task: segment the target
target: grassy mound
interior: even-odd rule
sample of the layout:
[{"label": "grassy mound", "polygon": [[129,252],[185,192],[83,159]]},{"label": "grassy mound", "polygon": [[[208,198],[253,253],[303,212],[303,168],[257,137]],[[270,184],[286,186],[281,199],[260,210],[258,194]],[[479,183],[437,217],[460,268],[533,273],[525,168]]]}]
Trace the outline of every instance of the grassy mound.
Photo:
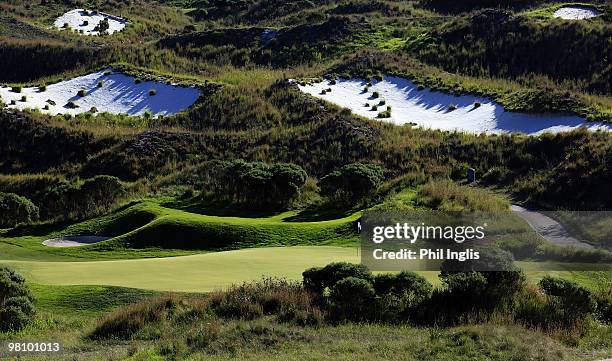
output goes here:
[{"label": "grassy mound", "polygon": [[[0,248],[9,255],[8,259],[32,259],[26,254],[37,255],[33,258],[40,258],[40,252],[60,257],[65,256],[81,258],[135,258],[173,256],[189,254],[195,251],[217,251],[256,247],[297,246],[351,246],[356,244],[357,236],[353,223],[360,217],[360,213],[344,216],[334,219],[304,212],[290,211],[278,214],[258,214],[250,216],[241,211],[240,216],[225,216],[229,210],[222,211],[204,208],[193,210],[204,214],[195,213],[170,207],[174,202],[167,199],[149,200],[130,203],[106,215],[58,229],[56,225],[46,224],[20,227],[5,233],[0,244]],[[53,249],[40,244],[46,239],[71,235],[89,235],[113,237],[109,240],[95,244],[71,249]]]},{"label": "grassy mound", "polygon": [[[92,246],[93,249],[105,250],[109,247],[143,248],[152,247],[156,248],[216,251],[252,247],[302,245],[341,245],[352,244],[356,237],[350,224],[360,216],[356,214],[341,219],[313,222],[291,222],[291,217],[297,215],[293,211],[269,217],[259,218],[224,217],[190,213],[185,211],[164,207],[154,202],[143,202],[132,206],[108,218],[104,217],[93,224],[97,226],[96,233],[121,231],[131,224],[133,230],[119,236],[108,242]],[[140,225],[145,221],[149,222],[139,227],[133,225]]]}]

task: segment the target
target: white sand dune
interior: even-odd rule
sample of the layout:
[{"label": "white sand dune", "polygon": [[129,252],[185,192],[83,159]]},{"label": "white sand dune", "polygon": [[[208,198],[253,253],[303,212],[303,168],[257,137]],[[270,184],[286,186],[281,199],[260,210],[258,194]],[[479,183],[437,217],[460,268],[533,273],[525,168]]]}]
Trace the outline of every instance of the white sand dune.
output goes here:
[{"label": "white sand dune", "polygon": [[[612,130],[612,126],[599,123],[586,123],[584,119],[577,116],[553,114],[527,114],[504,111],[503,106],[487,98],[468,95],[456,96],[426,89],[421,90],[412,82],[404,78],[388,76],[382,81],[376,82],[365,92],[366,81],[357,79],[347,80],[339,80],[332,86],[328,80],[303,86],[298,84],[299,89],[318,98],[324,99],[339,106],[350,109],[355,114],[373,119],[377,118],[378,114],[391,106],[391,117],[379,119],[400,125],[410,123],[426,128],[474,133],[498,133],[520,132],[533,135],[548,132],[554,133],[572,130],[582,126],[592,129]],[[378,104],[382,99],[387,103],[374,112],[371,107]],[[329,87],[333,90],[325,94],[320,93]],[[373,92],[379,92],[380,98],[373,98]],[[456,110],[449,110],[450,103],[455,106]],[[477,102],[482,105],[476,107]],[[367,102],[371,106],[364,106]]]},{"label": "white sand dune", "polygon": [[[200,96],[200,90],[194,87],[186,87],[174,86],[159,82],[146,81],[136,84],[135,78],[124,74],[114,72],[109,75],[105,75],[105,70],[47,86],[46,91],[40,91],[38,87],[22,89],[21,93],[14,93],[10,87],[0,87],[0,97],[9,108],[24,109],[39,109],[44,113],[53,115],[62,114],[78,114],[90,111],[93,106],[99,112],[106,112],[114,114],[143,115],[148,109],[154,116],[175,114],[190,107]],[[67,105],[71,100],[79,107],[71,110]],[[81,90],[85,90],[88,94],[83,97],[76,95]],[[156,95],[150,95],[149,90],[155,90]],[[20,101],[26,95],[26,102]],[[102,81],[102,87],[97,86]],[[14,100],[14,105],[9,104]],[[48,105],[48,109],[43,108]]]},{"label": "white sand dune", "polygon": [[49,239],[42,242],[43,245],[51,247],[75,247],[93,244],[101,242],[110,239],[110,237],[96,236],[66,236],[57,238]]},{"label": "white sand dune", "polygon": [[578,20],[592,18],[597,16],[600,14],[598,10],[594,8],[586,6],[574,5],[569,6],[564,6],[560,8],[554,13],[554,17],[569,20]]},{"label": "white sand dune", "polygon": [[56,28],[63,29],[66,23],[70,29],[78,31],[83,31],[83,35],[100,35],[100,32],[95,29],[99,22],[104,19],[108,19],[109,25],[108,34],[111,34],[122,31],[128,23],[128,21],[122,18],[99,12],[93,12],[82,9],[75,9],[70,11],[69,11],[56,19],[54,25]]}]

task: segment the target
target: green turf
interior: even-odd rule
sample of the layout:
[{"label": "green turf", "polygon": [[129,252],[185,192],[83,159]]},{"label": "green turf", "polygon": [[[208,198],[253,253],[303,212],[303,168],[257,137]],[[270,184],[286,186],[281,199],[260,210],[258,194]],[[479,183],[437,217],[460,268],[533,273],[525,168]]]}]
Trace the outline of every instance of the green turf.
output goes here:
[{"label": "green turf", "polygon": [[[83,262],[54,262],[8,261],[3,262],[17,269],[32,283],[50,285],[106,285],[163,291],[204,292],[224,288],[232,284],[259,279],[264,276],[282,277],[300,281],[302,272],[308,267],[325,265],[335,261],[344,261],[356,263],[360,261],[357,248],[320,246],[318,247],[294,247],[258,248],[166,258]],[[546,274],[551,274],[572,279],[593,289],[612,284],[612,272],[538,271],[532,262],[518,262],[519,266],[526,270],[529,280],[535,283]],[[435,285],[441,284],[435,272],[419,272]]]},{"label": "green turf", "polygon": [[[357,244],[358,237],[352,224],[361,216],[359,212],[348,215],[343,214],[334,219],[312,212],[289,211],[277,214],[246,217],[207,215],[207,209],[198,209],[198,214],[163,205],[176,206],[176,202],[171,202],[167,199],[158,199],[131,203],[107,215],[68,226],[41,225],[14,230],[0,237],[0,259],[64,261],[69,260],[143,258],[177,256],[213,251],[258,247],[309,245],[352,246]],[[114,237],[110,240],[94,245],[80,247],[56,248],[44,246],[41,241],[64,235],[94,235]],[[214,214],[219,211],[211,209],[209,213]]]},{"label": "green turf", "polygon": [[142,298],[156,294],[155,292],[151,291],[130,288],[106,286],[79,285],[71,286],[55,286],[36,284],[29,284],[30,287],[36,299],[36,307],[39,312],[43,312],[70,317],[73,316],[96,317],[106,312],[109,312],[118,306],[136,302]]},{"label": "green turf", "polygon": [[342,261],[359,262],[356,248],[338,247],[283,247],[279,248],[261,248],[203,254],[180,257],[149,259],[82,262],[43,262],[21,261],[3,261],[23,274],[31,283],[57,285],[107,285],[165,291],[203,292],[226,287],[234,283],[258,279],[264,276],[285,277],[291,279],[300,279],[302,271],[308,267],[324,265],[334,261]]}]

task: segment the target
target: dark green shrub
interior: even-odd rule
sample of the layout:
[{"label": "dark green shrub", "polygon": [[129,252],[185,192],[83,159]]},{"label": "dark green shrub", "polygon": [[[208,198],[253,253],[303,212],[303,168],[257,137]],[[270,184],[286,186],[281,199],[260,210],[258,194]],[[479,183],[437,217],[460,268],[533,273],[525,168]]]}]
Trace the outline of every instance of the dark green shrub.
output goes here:
[{"label": "dark green shrub", "polygon": [[456,105],[451,103],[450,105],[449,103],[448,109],[449,111],[453,111],[457,109],[457,106]]},{"label": "dark green shrub", "polygon": [[21,97],[21,102],[26,102],[27,100],[27,95],[26,97],[25,95]]},{"label": "dark green shrub", "polygon": [[142,80],[138,78],[136,78],[134,82],[136,83],[134,84],[138,84],[142,83]]},{"label": "dark green shrub", "polygon": [[26,198],[12,193],[0,193],[0,227],[13,227],[20,223],[27,223],[38,220],[39,215],[39,208]]},{"label": "dark green shrub", "polygon": [[22,89],[22,87],[20,86],[13,86],[11,89],[12,92],[17,93],[21,93]]},{"label": "dark green shrub", "polygon": [[67,108],[71,109],[75,109],[79,107],[74,101],[69,101],[66,105]]},{"label": "dark green shrub", "polygon": [[0,332],[15,331],[19,331],[31,321],[35,313],[35,310],[33,305],[34,299],[30,291],[25,283],[25,279],[8,267],[0,266]]},{"label": "dark green shrub", "polygon": [[330,296],[331,308],[332,312],[331,317],[338,320],[354,320],[356,321],[369,319],[373,310],[375,297],[375,292],[371,282],[362,278],[348,277],[340,280],[331,288]]},{"label": "dark green shrub", "polygon": [[154,96],[158,93],[157,92],[155,89],[151,89],[151,91],[150,89],[148,93],[149,95],[150,96]]},{"label": "dark green shrub", "polygon": [[77,96],[81,97],[85,97],[87,94],[86,90],[82,89],[77,92]]},{"label": "dark green shrub", "polygon": [[353,163],[345,166],[321,178],[319,184],[321,188],[321,194],[337,201],[344,202],[352,202],[364,197],[379,186],[383,180],[383,172],[382,168],[376,165],[357,163]]},{"label": "dark green shrub", "polygon": [[327,288],[331,288],[339,281],[345,278],[351,277],[364,279],[371,283],[373,281],[373,277],[370,271],[365,266],[342,262],[332,263],[324,267],[316,267],[305,270],[302,274],[303,278],[303,284],[306,290],[313,292],[320,295]]},{"label": "dark green shrub", "polygon": [[474,108],[479,108],[482,104],[480,102],[476,101],[474,104]]},{"label": "dark green shrub", "polygon": [[564,320],[569,324],[576,320],[578,320],[595,311],[596,305],[590,291],[574,282],[560,278],[549,276],[545,276],[539,283],[540,287],[546,295],[553,296],[559,308],[565,315]]},{"label": "dark green shrub", "polygon": [[98,89],[99,88],[102,88],[104,84],[104,83],[103,81],[99,81],[97,84]]},{"label": "dark green shrub", "polygon": [[109,22],[107,18],[104,18],[98,23],[94,29],[94,31],[96,31],[100,33],[101,34],[106,34],[110,26]]},{"label": "dark green shrub", "polygon": [[377,99],[375,98],[379,98],[380,95],[378,91],[374,91],[372,95],[372,98]]},{"label": "dark green shrub", "polygon": [[39,91],[41,92],[45,92],[47,90],[47,86],[46,85],[42,85],[39,87]]},{"label": "dark green shrub", "polygon": [[400,295],[398,296],[408,295],[415,303],[419,303],[428,298],[432,291],[433,287],[425,278],[413,272],[403,271],[398,274],[380,274],[375,276],[373,285],[377,295],[389,294]]}]

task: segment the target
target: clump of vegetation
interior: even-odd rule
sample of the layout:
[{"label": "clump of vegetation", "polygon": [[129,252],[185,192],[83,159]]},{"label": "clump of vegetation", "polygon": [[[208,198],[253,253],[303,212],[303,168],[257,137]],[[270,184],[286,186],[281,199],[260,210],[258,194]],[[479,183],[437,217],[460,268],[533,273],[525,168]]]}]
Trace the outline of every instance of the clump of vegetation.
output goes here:
[{"label": "clump of vegetation", "polygon": [[345,203],[351,203],[361,199],[369,194],[381,184],[384,178],[383,171],[381,167],[377,165],[357,163],[353,163],[345,166],[322,177],[319,183],[321,190],[321,194],[333,200]]},{"label": "clump of vegetation", "polygon": [[22,89],[22,87],[20,86],[13,86],[11,89],[12,92],[17,93],[21,93]]},{"label": "clump of vegetation", "polygon": [[374,91],[372,94],[372,98],[377,99],[375,98],[379,98],[380,95],[378,91]]},{"label": "clump of vegetation", "polygon": [[79,107],[74,101],[69,101],[66,105],[67,108],[71,109],[75,109]]},{"label": "clump of vegetation", "polygon": [[39,88],[39,92],[45,92],[47,90],[47,86],[45,85],[41,85]]},{"label": "clump of vegetation", "polygon": [[477,100],[474,104],[474,108],[479,108],[482,104],[478,101]]},{"label": "clump of vegetation", "polygon": [[104,86],[104,82],[103,81],[99,81],[97,84],[97,85],[98,88],[102,88]]},{"label": "clump of vegetation", "polygon": [[149,95],[150,96],[154,96],[158,93],[157,92],[155,89],[151,89],[151,91],[150,89],[148,93]]},{"label": "clump of vegetation", "polygon": [[19,331],[32,321],[35,311],[33,304],[34,298],[26,284],[24,278],[16,273],[10,268],[4,266],[0,266],[0,332],[14,332]]},{"label": "clump of vegetation", "polygon": [[138,84],[142,83],[142,80],[138,78],[135,78],[134,82],[136,83],[134,84]]},{"label": "clump of vegetation", "polygon": [[21,102],[27,102],[27,95],[26,97],[25,95],[21,97]]},{"label": "clump of vegetation", "polygon": [[9,227],[13,227],[20,223],[29,223],[38,220],[39,216],[39,210],[37,206],[32,203],[29,199],[12,193],[4,193],[0,192],[0,227],[4,228]]},{"label": "clump of vegetation", "polygon": [[448,111],[452,112],[453,111],[457,109],[457,106],[454,104],[452,103],[448,105]]},{"label": "clump of vegetation", "polygon": [[110,27],[109,20],[106,18],[104,18],[98,23],[94,29],[94,31],[96,31],[100,33],[101,34],[106,34],[108,31]]},{"label": "clump of vegetation", "polygon": [[377,118],[390,118],[391,116],[391,111],[388,107],[388,109],[384,111],[377,114]]},{"label": "clump of vegetation", "polygon": [[97,113],[98,111],[99,110],[95,107],[91,107],[89,111],[91,113]]},{"label": "clump of vegetation", "polygon": [[77,96],[81,97],[85,97],[87,95],[87,91],[83,89],[82,89],[77,92]]}]

